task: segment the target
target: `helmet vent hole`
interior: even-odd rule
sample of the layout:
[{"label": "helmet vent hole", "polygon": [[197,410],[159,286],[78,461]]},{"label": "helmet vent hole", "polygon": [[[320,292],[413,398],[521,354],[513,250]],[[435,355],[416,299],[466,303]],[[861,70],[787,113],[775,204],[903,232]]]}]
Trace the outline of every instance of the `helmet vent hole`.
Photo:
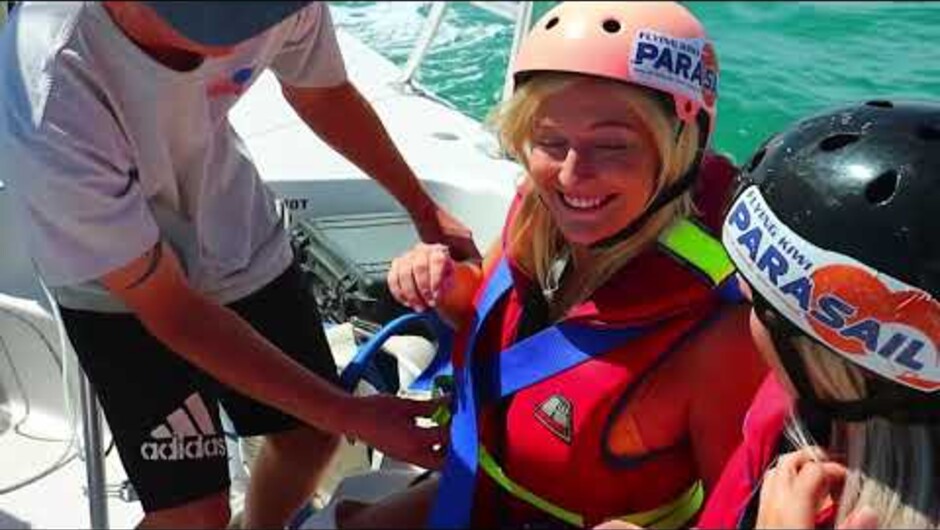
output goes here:
[{"label": "helmet vent hole", "polygon": [[887,100],[874,100],[866,102],[867,107],[868,106],[882,108],[893,108],[894,106],[892,102]]},{"label": "helmet vent hole", "polygon": [[928,141],[933,141],[940,140],[940,125],[934,124],[926,124],[919,127],[917,131],[917,135],[920,139]]},{"label": "helmet vent hole", "polygon": [[867,199],[872,203],[878,205],[882,205],[889,202],[897,190],[899,178],[897,171],[893,170],[888,170],[877,177],[866,186],[865,193]]},{"label": "helmet vent hole", "polygon": [[609,33],[616,33],[620,31],[621,25],[619,21],[612,19],[608,19],[603,22],[602,26],[605,31]]},{"label": "helmet vent hole", "polygon": [[559,17],[553,17],[546,23],[545,27],[546,31],[551,29],[557,25],[559,21]]},{"label": "helmet vent hole", "polygon": [[747,166],[747,172],[753,172],[758,167],[765,157],[767,152],[767,148],[765,147],[757,152],[750,160]]},{"label": "helmet vent hole", "polygon": [[828,152],[838,150],[859,140],[859,134],[837,134],[826,138],[820,142],[819,146],[822,151]]}]

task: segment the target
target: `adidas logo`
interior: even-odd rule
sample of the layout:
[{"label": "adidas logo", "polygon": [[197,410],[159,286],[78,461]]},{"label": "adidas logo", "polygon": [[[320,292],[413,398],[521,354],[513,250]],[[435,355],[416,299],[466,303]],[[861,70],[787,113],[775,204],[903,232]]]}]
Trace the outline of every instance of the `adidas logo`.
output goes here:
[{"label": "adidas logo", "polygon": [[193,393],[184,401],[183,405],[167,416],[166,421],[151,431],[150,436],[156,441],[144,442],[141,446],[141,456],[147,461],[175,461],[187,459],[194,460],[213,457],[226,458],[227,452],[224,438],[216,432],[209,413],[202,399],[197,393]]}]

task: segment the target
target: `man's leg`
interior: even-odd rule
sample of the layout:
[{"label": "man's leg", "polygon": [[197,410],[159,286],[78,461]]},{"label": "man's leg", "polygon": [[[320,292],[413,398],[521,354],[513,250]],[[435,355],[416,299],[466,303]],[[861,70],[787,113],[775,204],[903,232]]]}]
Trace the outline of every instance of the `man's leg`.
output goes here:
[{"label": "man's leg", "polygon": [[[242,527],[247,528],[283,527],[291,516],[311,495],[328,467],[338,447],[338,437],[316,430],[292,417],[227,388],[221,388],[220,398],[239,435],[244,436],[265,435],[265,441],[251,465],[251,478],[246,496]],[[229,306],[287,355],[324,379],[338,385],[337,369],[324,332],[315,300],[303,283],[298,265],[294,264],[279,277],[259,291]],[[326,408],[331,403],[321,403]]]},{"label": "man's leg", "polygon": [[229,524],[230,512],[228,494],[227,490],[176,507],[147,512],[137,527],[143,529],[163,529],[167,528],[188,529],[213,529],[224,528]]},{"label": "man's leg", "polygon": [[283,527],[290,517],[312,494],[329,466],[338,446],[339,438],[303,425],[288,431],[267,435],[252,466],[251,480],[245,502],[243,528],[262,528]]},{"label": "man's leg", "polygon": [[215,395],[204,392],[201,374],[149,334],[135,317],[125,314],[108,314],[60,308],[68,335],[83,369],[94,386],[111,431],[123,465],[140,499],[146,514],[139,526],[146,528],[215,528],[226,526],[229,516],[227,459]]}]

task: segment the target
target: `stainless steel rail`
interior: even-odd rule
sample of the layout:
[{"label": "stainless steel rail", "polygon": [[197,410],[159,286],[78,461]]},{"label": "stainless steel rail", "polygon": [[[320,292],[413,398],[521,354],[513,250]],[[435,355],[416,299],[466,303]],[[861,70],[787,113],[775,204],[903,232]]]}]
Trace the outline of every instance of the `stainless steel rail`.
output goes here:
[{"label": "stainless steel rail", "polygon": [[[533,6],[533,1],[513,2],[484,2],[472,1],[472,5],[514,22],[513,39],[509,54],[504,80],[502,96],[503,101],[512,95],[513,84],[511,75],[513,60],[524,37],[531,25]],[[413,85],[414,77],[428,53],[440,26],[448,6],[448,2],[429,2],[431,8],[424,25],[398,80],[399,83],[419,92],[424,92]]]}]

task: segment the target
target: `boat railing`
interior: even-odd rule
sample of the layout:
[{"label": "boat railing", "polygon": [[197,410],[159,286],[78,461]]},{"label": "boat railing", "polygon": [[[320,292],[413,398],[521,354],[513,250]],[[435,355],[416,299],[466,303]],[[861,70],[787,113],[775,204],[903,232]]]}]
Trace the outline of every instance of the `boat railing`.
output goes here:
[{"label": "boat railing", "polygon": [[[512,94],[512,78],[511,73],[513,61],[522,39],[531,25],[533,6],[533,1],[513,2],[491,2],[471,1],[472,5],[514,22],[513,40],[510,49],[503,83],[502,100],[504,101]],[[428,53],[446,12],[449,2],[427,2],[431,6],[425,22],[399,78],[398,83],[416,92],[426,93],[428,92],[415,84],[415,76]]]},{"label": "boat railing", "polygon": [[436,35],[445,13],[447,9],[448,3],[444,2],[430,2],[431,6],[430,10],[417,40],[413,48],[398,80],[401,84],[411,85],[417,71],[427,54]]}]

